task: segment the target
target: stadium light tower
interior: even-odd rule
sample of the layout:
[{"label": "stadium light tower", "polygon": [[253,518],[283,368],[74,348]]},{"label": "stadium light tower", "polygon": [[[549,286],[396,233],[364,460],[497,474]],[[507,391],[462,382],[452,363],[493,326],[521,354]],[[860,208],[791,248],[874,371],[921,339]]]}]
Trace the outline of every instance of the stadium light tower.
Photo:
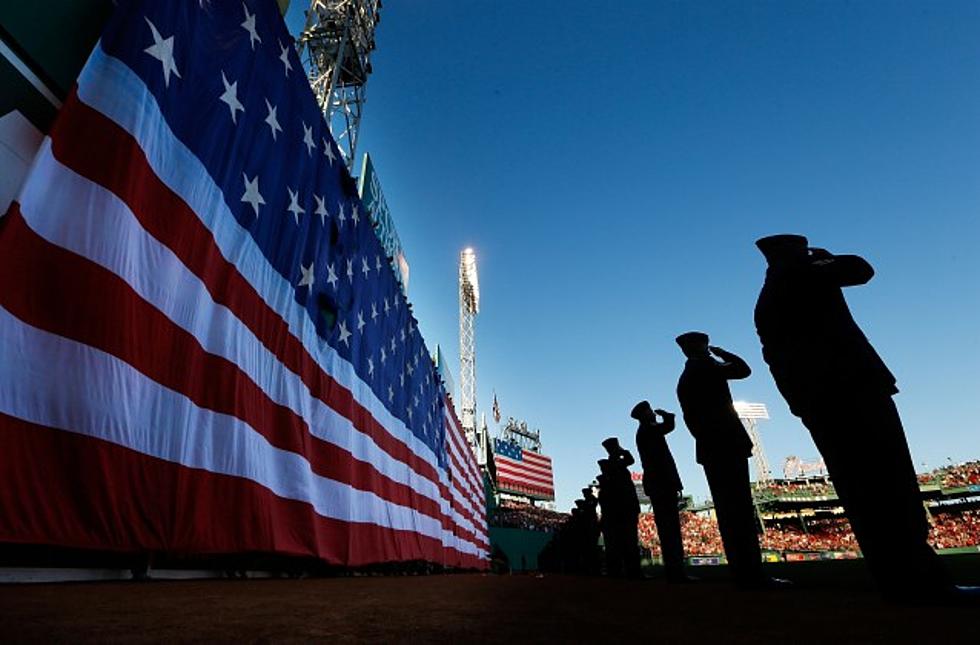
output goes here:
[{"label": "stadium light tower", "polygon": [[753,447],[752,452],[756,470],[756,482],[767,482],[771,480],[771,474],[757,425],[758,420],[766,420],[770,418],[766,406],[761,403],[750,403],[736,400],[734,407],[740,419],[750,435]]},{"label": "stadium light tower", "polygon": [[298,38],[299,54],[315,96],[324,114],[349,171],[353,172],[358,133],[365,97],[366,82],[371,72],[370,54],[375,48],[375,29],[380,19],[381,0],[312,0],[306,15],[306,26]]},{"label": "stadium light tower", "polygon": [[475,319],[479,311],[479,288],[475,253],[472,248],[466,248],[460,253],[459,270],[460,333],[460,386],[461,422],[467,438],[481,465],[486,462],[486,456],[483,452],[483,443],[477,435],[476,420],[475,347]]}]

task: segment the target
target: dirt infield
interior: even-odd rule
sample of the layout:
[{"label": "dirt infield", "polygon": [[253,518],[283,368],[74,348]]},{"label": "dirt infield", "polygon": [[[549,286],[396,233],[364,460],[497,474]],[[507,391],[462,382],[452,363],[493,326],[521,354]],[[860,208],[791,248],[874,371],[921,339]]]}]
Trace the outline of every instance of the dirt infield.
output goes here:
[{"label": "dirt infield", "polygon": [[669,586],[660,580],[632,581],[556,576],[445,575],[413,577],[372,577],[289,580],[222,580],[173,582],[7,585],[0,587],[0,640],[7,642],[332,642],[623,642],[812,643],[833,642],[973,643],[980,628],[980,610],[957,608],[897,608],[883,604],[869,588],[858,563],[817,563],[791,566],[775,573],[795,572],[799,585],[791,592],[736,592],[719,579],[724,571],[704,568],[704,582],[684,587]]}]

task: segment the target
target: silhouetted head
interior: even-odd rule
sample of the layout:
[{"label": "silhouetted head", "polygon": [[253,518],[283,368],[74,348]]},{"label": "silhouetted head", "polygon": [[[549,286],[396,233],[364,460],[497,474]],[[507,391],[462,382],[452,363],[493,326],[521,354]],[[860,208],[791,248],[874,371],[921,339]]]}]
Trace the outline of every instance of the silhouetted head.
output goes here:
[{"label": "silhouetted head", "polygon": [[611,437],[604,440],[601,445],[605,448],[607,452],[610,456],[615,455],[622,451],[622,450],[617,437]]},{"label": "silhouetted head", "polygon": [[709,345],[709,336],[703,332],[695,331],[691,331],[680,335],[675,339],[685,355],[690,358],[704,357],[709,355],[708,347]]},{"label": "silhouetted head", "polygon": [[581,489],[581,490],[585,499],[587,500],[591,498],[594,498],[594,494],[592,488],[588,487],[586,488]]},{"label": "silhouetted head", "polygon": [[630,415],[632,418],[642,422],[644,421],[648,421],[655,418],[655,414],[648,401],[644,400],[636,404],[631,411]]},{"label": "silhouetted head", "polygon": [[575,510],[583,509],[585,508],[587,504],[585,500],[583,499],[576,499],[574,502],[576,508]]},{"label": "silhouetted head", "polygon": [[607,474],[610,468],[610,463],[609,459],[604,458],[598,460],[597,463],[599,465],[601,473],[600,477],[601,477]]},{"label": "silhouetted head", "polygon": [[780,234],[761,238],[756,241],[756,245],[763,254],[770,265],[785,264],[805,261],[808,255],[808,240],[804,236],[792,234]]}]

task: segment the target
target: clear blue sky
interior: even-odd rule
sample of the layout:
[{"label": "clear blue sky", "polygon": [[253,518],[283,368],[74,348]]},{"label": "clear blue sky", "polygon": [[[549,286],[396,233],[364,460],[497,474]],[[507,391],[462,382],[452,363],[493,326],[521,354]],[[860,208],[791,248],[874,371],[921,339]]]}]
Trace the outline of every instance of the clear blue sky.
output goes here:
[{"label": "clear blue sky", "polygon": [[[767,403],[773,418],[762,426],[763,442],[776,473],[787,455],[818,456],[808,434],[782,401],[762,360],[751,317],[765,267],[752,241],[766,233],[799,232],[832,251],[861,253],[879,274],[868,286],[848,291],[852,311],[900,381],[898,401],[917,466],[980,456],[980,2],[636,2],[388,0],[379,26],[360,149],[373,155],[411,267],[411,299],[427,340],[458,356],[456,263],[460,249],[471,244],[478,254],[483,309],[477,323],[479,407],[488,412],[494,388],[504,414],[523,418],[543,432],[545,451],[554,458],[559,509],[567,509],[583,484],[593,479],[604,436],[618,435],[631,447],[635,427],[627,412],[640,398],[676,410],[675,385],[684,362],[672,338],[692,328],[708,331],[714,342],[746,357],[755,373],[732,388],[736,398]],[[682,424],[669,440],[688,492],[702,499],[708,491]],[[287,18],[294,33],[301,22],[303,2],[295,0]]]}]

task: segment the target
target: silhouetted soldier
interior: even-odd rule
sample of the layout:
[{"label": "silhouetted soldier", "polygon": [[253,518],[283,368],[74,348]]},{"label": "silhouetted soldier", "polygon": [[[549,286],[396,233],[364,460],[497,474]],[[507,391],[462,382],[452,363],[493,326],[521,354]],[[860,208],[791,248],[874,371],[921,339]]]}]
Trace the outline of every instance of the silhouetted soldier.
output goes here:
[{"label": "silhouetted soldier", "polygon": [[622,498],[616,494],[611,464],[608,459],[599,459],[597,462],[600,468],[600,473],[596,478],[599,486],[598,503],[601,508],[600,529],[603,539],[606,568],[606,574],[610,576],[621,576],[623,571],[621,519],[622,513]]},{"label": "silhouetted soldier", "polygon": [[598,556],[598,539],[600,531],[597,510],[598,501],[593,492],[591,487],[582,488],[583,498],[583,504],[578,507],[582,510],[583,528],[583,566],[586,574],[595,575],[599,573],[600,567]]},{"label": "silhouetted soldier", "polygon": [[936,599],[938,593],[950,598],[977,592],[952,587],[940,559],[927,542],[929,528],[903,427],[892,397],[897,391],[896,380],[852,318],[841,288],[868,283],[875,273],[866,260],[854,255],[834,255],[822,249],[809,248],[805,236],[779,235],[759,239],[756,244],[770,264],[755,310],[755,321],[764,354],[777,386],[792,410],[809,430],[822,455],[866,561],[883,594],[896,600]]},{"label": "silhouetted soldier", "polygon": [[618,512],[615,520],[617,525],[615,529],[619,537],[619,546],[625,575],[632,577],[641,577],[638,534],[639,502],[629,469],[636,462],[629,451],[621,447],[617,438],[611,437],[601,442],[608,454],[608,462],[611,475],[610,480],[616,495],[619,499]]},{"label": "silhouetted soldier", "polygon": [[696,461],[703,466],[711,494],[724,547],[736,584],[745,588],[785,586],[789,582],[766,577],[763,572],[749,479],[748,460],[752,451],[752,443],[733,406],[728,380],[743,379],[751,375],[751,369],[741,358],[718,347],[709,346],[709,336],[700,332],[689,332],[677,337],[676,341],[688,358],[678,384],[677,393],[687,427],[696,440]]},{"label": "silhouetted soldier", "polygon": [[[678,507],[679,496],[683,487],[665,436],[675,429],[675,415],[661,409],[653,410],[647,401],[642,401],[631,410],[631,417],[640,422],[636,435],[636,443],[643,469],[643,485],[645,493],[650,499],[659,538],[666,577],[669,582],[678,583],[691,581],[684,572],[684,555]],[[658,422],[657,414],[664,420]]]}]

